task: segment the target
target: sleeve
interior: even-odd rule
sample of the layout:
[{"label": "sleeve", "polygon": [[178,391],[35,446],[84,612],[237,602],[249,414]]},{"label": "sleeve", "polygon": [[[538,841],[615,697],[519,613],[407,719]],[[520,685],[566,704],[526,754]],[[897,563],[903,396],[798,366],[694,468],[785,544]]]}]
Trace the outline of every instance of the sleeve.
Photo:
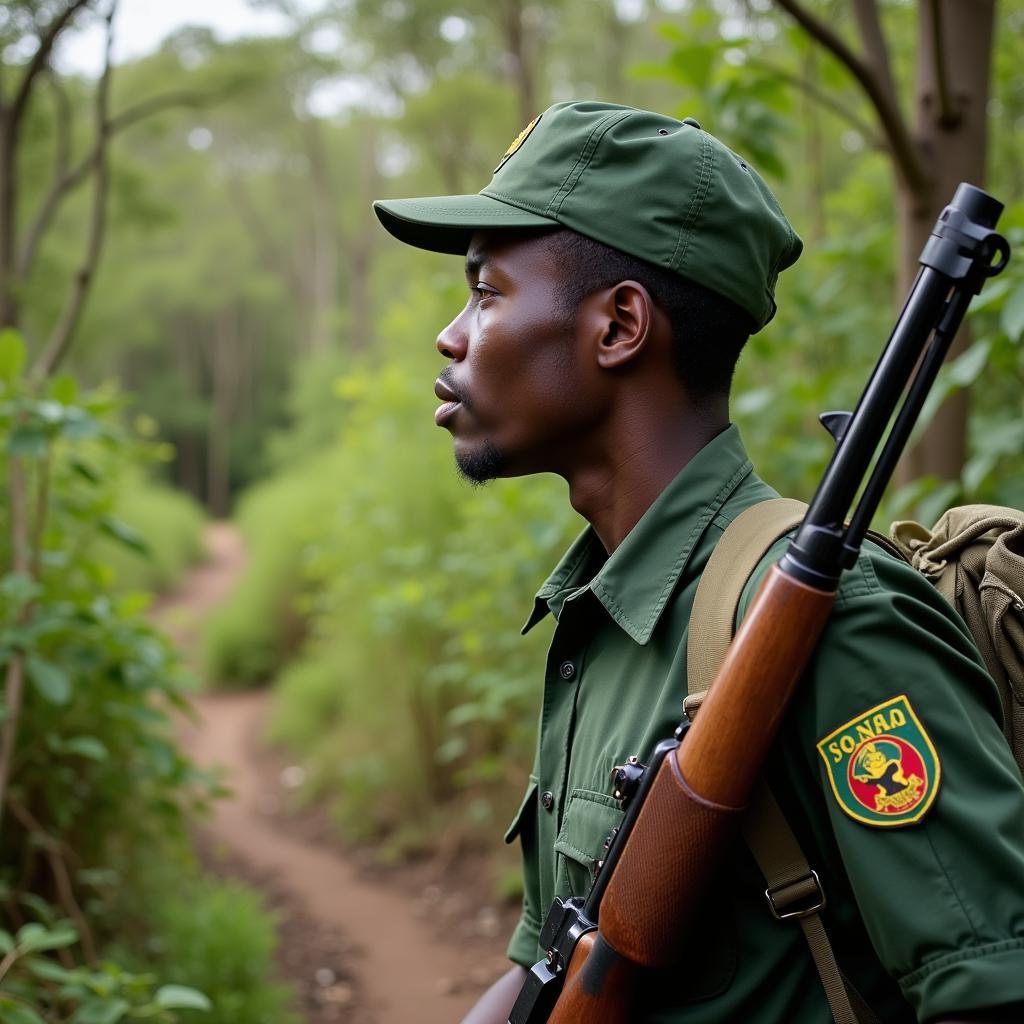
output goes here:
[{"label": "sleeve", "polygon": [[875,952],[922,1020],[1024,1000],[1024,782],[1002,733],[999,696],[960,617],[915,570],[880,552],[862,555],[856,570],[847,577],[811,669],[810,686],[799,700],[797,728],[804,754],[814,766],[841,861]]},{"label": "sleeve", "polygon": [[507,949],[509,959],[529,970],[538,960],[539,935],[542,924],[538,907],[539,901],[539,852],[536,847],[536,832],[535,823],[538,801],[538,787],[536,777],[531,775],[527,789],[519,808],[504,837],[506,843],[511,844],[518,838],[521,842],[523,857],[523,901],[521,915],[513,933]]}]

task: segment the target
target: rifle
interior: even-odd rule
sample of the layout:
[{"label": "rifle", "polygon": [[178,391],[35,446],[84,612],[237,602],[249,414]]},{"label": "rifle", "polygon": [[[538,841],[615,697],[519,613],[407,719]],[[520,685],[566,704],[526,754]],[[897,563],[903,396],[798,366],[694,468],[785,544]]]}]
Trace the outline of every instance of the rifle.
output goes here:
[{"label": "rifle", "polygon": [[994,230],[1004,205],[981,190],[963,182],[940,216],[922,252],[919,272],[887,343],[854,412],[827,412],[820,417],[837,445],[803,521],[780,561],[769,570],[693,724],[686,721],[654,751],[649,766],[623,766],[615,782],[626,811],[587,898],[555,899],[540,934],[547,955],[531,971],[508,1018],[511,1024],[626,1024],[639,969],[671,966],[692,913],[737,825],[803,671],[829,618],[842,571],[853,566],[873,515],[969,305],[986,280],[1004,270],[1011,252],[1007,241]]}]

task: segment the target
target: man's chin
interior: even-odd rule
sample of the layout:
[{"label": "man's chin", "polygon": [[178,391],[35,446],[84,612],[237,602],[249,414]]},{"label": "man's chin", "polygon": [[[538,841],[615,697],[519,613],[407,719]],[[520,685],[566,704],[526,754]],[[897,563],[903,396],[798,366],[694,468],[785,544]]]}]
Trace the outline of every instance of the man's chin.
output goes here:
[{"label": "man's chin", "polygon": [[462,478],[475,485],[481,485],[506,474],[507,460],[503,452],[490,441],[485,441],[481,444],[468,449],[456,446],[455,455],[456,466]]}]

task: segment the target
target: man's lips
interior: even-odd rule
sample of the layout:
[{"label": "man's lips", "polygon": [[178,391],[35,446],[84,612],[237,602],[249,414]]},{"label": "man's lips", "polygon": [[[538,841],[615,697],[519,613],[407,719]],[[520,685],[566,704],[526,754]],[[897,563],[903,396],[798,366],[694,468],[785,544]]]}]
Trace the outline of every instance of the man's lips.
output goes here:
[{"label": "man's lips", "polygon": [[439,378],[435,383],[434,391],[436,396],[443,401],[435,413],[435,422],[438,426],[442,426],[454,415],[460,404],[460,400],[447,384]]}]

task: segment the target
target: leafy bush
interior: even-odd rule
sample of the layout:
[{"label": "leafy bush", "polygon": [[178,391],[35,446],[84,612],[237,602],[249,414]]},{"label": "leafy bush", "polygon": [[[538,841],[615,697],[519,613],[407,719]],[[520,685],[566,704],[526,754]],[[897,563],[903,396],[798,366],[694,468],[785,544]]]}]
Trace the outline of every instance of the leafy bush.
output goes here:
[{"label": "leafy bush", "polygon": [[304,466],[252,488],[241,500],[237,518],[251,553],[244,573],[227,602],[212,613],[203,630],[202,657],[207,679],[223,685],[251,685],[268,681],[296,651],[307,627],[300,603],[309,586],[302,569],[303,550],[315,539],[328,517],[336,486],[330,457],[318,456]]},{"label": "leafy bush", "polygon": [[206,517],[200,505],[187,494],[136,470],[125,470],[117,483],[114,511],[119,520],[131,526],[144,541],[144,548],[133,548],[109,539],[100,541],[95,553],[97,560],[113,568],[115,584],[121,591],[142,590],[165,592],[174,587],[189,567],[201,559],[204,553],[202,535]]},{"label": "leafy bush", "polygon": [[290,1008],[291,990],[273,980],[273,954],[276,943],[273,918],[263,909],[256,894],[241,884],[210,879],[168,877],[160,890],[151,889],[146,915],[151,934],[139,963],[204,993],[210,1003],[205,1011],[197,1007],[178,1013],[180,1024],[299,1024]]},{"label": "leafy bush", "polygon": [[[183,756],[175,741],[171,714],[187,710],[179,657],[145,617],[146,595],[113,592],[114,569],[102,559],[100,539],[138,549],[145,543],[136,531],[116,517],[117,485],[127,470],[138,474],[152,449],[119,426],[122,403],[107,390],[79,396],[74,382],[66,377],[37,386],[23,380],[24,347],[14,331],[0,331],[0,442],[8,457],[0,461],[0,483],[8,498],[0,507],[0,668],[5,678],[0,757],[0,1023],[25,1024],[60,1020],[75,1024],[116,1024],[121,1020],[146,1019],[168,1024],[208,1006],[205,996],[184,986],[159,983],[143,957],[128,971],[102,955],[132,937],[168,934],[167,945],[184,958],[190,944],[205,942],[212,957],[226,945],[237,946],[240,933],[232,913],[242,919],[251,945],[208,966],[204,979],[221,984],[216,971],[241,973],[265,946],[270,924],[234,890],[219,897],[207,888],[214,915],[192,924],[222,931],[185,937],[182,917],[153,921],[139,916],[146,871],[163,862],[190,870],[185,833],[186,816],[202,809],[219,792],[215,782]],[[280,993],[244,977],[236,1005],[280,1007]],[[158,965],[166,978],[178,982],[177,965],[167,957]],[[180,897],[180,886],[167,888],[166,901]],[[217,991],[230,1004],[226,980]]]},{"label": "leafy bush", "polygon": [[158,985],[152,974],[131,974],[112,962],[99,962],[89,966],[65,966],[44,954],[56,951],[65,955],[79,937],[70,922],[58,921],[49,926],[36,922],[25,923],[15,934],[0,930],[0,985],[0,1021],[4,1024],[45,1024],[50,1021],[67,1020],[71,1024],[112,1024],[124,1020],[145,1020],[160,1024],[169,1024],[194,1018],[196,1010],[205,1020],[212,1004],[203,993],[182,985]]}]

